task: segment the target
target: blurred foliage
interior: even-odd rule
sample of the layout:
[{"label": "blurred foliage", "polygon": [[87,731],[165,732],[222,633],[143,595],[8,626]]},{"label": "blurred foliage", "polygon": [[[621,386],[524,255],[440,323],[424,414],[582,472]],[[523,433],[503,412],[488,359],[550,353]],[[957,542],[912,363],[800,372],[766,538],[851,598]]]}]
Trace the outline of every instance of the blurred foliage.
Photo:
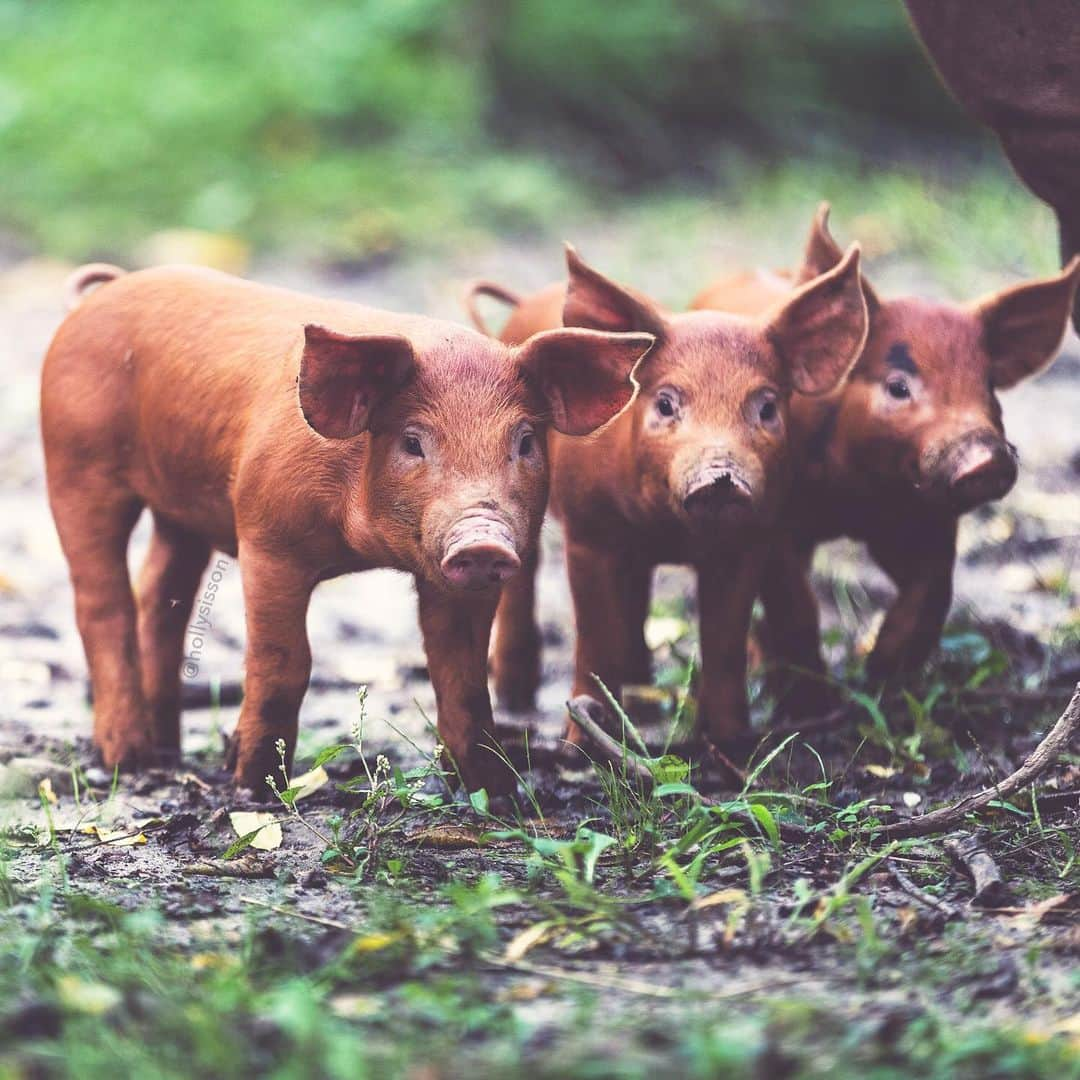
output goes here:
[{"label": "blurred foliage", "polygon": [[762,153],[819,151],[833,139],[879,139],[882,133],[973,131],[949,102],[915,42],[899,0],[857,6],[837,0],[607,0],[586,4],[555,0],[199,0],[142,4],[129,0],[0,0],[0,154],[4,194],[0,223],[30,245],[67,255],[119,253],[153,229],[172,225],[238,233],[262,244],[302,243],[334,254],[369,253],[438,237],[448,226],[527,229],[562,215],[596,191],[665,179],[712,177],[726,147]]}]

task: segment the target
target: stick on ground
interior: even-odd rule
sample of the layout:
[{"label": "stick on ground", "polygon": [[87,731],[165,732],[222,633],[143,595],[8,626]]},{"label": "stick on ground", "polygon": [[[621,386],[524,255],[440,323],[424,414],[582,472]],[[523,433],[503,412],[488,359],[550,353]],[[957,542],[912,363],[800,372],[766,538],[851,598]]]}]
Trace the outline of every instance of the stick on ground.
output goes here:
[{"label": "stick on ground", "polygon": [[972,907],[1002,907],[1011,902],[1012,897],[996,863],[985,847],[985,837],[980,833],[960,832],[945,839],[943,845],[945,851],[956,864],[971,878],[973,884]]},{"label": "stick on ground", "polygon": [[961,799],[953,805],[933,811],[919,817],[883,826],[877,830],[879,836],[890,838],[904,838],[930,835],[950,831],[965,823],[966,816],[983,808],[993,801],[1007,799],[1019,790],[1029,785],[1055,763],[1060,754],[1076,744],[1080,730],[1080,685],[1078,683],[1071,699],[1061,716],[1042,741],[1020,767],[1009,776],[996,784]]}]

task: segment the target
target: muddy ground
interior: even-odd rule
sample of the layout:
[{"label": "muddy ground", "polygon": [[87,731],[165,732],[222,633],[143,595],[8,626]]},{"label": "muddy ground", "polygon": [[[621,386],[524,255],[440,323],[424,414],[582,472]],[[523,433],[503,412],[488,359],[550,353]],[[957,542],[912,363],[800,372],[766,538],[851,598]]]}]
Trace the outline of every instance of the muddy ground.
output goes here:
[{"label": "muddy ground", "polygon": [[[364,809],[366,776],[354,751],[326,763],[329,781],[298,803],[299,817],[281,805],[282,843],[230,852],[239,837],[229,812],[267,809],[237,802],[222,771],[222,741],[237,716],[244,632],[238,567],[226,558],[206,640],[189,642],[183,768],[113,781],[92,758],[83,661],[66,573],[46,505],[37,428],[37,386],[41,357],[59,317],[63,265],[14,258],[0,268],[0,326],[8,346],[0,435],[0,809],[15,925],[46,890],[61,890],[60,910],[78,918],[72,895],[163,914],[156,947],[194,956],[276,933],[303,970],[352,937],[377,954],[387,926],[386,903],[422,910],[448,906],[446,887],[496,873],[518,899],[492,905],[493,936],[475,956],[457,936],[432,963],[437,971],[475,970],[529,1031],[514,1053],[576,1068],[575,1044],[606,1062],[676,1060],[680,1037],[635,1020],[641,1010],[678,1028],[701,1009],[752,1018],[765,1006],[821,1008],[885,1048],[920,1015],[1023,1029],[1032,1040],[1078,1041],[1080,918],[1076,903],[1080,747],[1041,783],[1042,806],[1026,795],[986,816],[984,843],[1007,883],[985,911],[971,906],[971,882],[934,837],[882,856],[884,844],[851,839],[869,821],[908,816],[1011,772],[1061,710],[1080,674],[1080,348],[1074,336],[1051,372],[1005,396],[1006,427],[1022,453],[1021,483],[1002,504],[965,521],[953,619],[946,650],[915,696],[944,688],[927,718],[902,700],[886,702],[879,720],[856,704],[842,729],[807,732],[789,743],[753,785],[773,818],[822,825],[806,839],[771,842],[769,831],[714,854],[686,893],[662,857],[693,819],[692,801],[676,795],[663,807],[638,790],[638,809],[610,812],[611,794],[585,759],[569,766],[558,757],[573,637],[557,527],[545,527],[541,614],[546,641],[544,686],[535,716],[498,718],[509,750],[537,794],[518,821],[467,807],[426,804],[401,813],[390,796]],[[404,770],[421,767],[434,742],[426,717],[434,717],[409,579],[389,571],[326,582],[312,604],[313,685],[303,706],[299,761],[348,739],[364,708],[356,689],[368,687],[362,748],[373,769],[378,754]],[[249,271],[262,280],[458,319],[457,286],[470,275],[492,276],[522,288],[543,283],[558,265],[557,249],[484,245],[449,268],[419,261],[350,271],[267,263]],[[819,555],[819,583],[839,671],[865,645],[889,586],[854,546],[837,543]],[[693,649],[693,583],[674,567],[658,574],[653,632],[661,681],[676,688]],[[715,231],[674,278],[654,264],[636,278],[676,304],[711,267],[737,264],[741,238]],[[600,855],[592,881],[583,847],[569,855],[570,885],[554,873],[565,853],[509,837],[481,839],[499,829],[566,841],[583,821],[618,841]],[[636,237],[607,231],[583,239],[591,260],[629,273]],[[886,286],[934,288],[922,268],[900,262],[881,268]],[[691,779],[712,798],[735,798],[730,776],[695,772]],[[768,702],[759,693],[755,713],[767,749]],[[664,718],[643,728],[653,747],[666,741]],[[373,995],[401,993],[396,979],[379,975]],[[583,1023],[583,995],[605,1007]],[[10,1046],[33,1036],[8,1023]],[[131,552],[136,565],[147,534],[141,526]],[[690,846],[675,859],[683,868],[697,849]],[[485,1060],[482,1031],[470,1052]],[[424,978],[406,964],[400,979]]]}]

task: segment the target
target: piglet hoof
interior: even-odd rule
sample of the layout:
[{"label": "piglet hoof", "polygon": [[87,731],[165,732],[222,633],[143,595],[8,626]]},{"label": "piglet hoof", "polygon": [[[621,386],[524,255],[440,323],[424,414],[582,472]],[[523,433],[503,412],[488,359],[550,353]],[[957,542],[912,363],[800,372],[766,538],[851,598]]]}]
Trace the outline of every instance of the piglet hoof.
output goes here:
[{"label": "piglet hoof", "polygon": [[98,746],[101,762],[104,768],[109,771],[118,770],[122,772],[137,772],[163,764],[159,759],[160,751],[150,739],[141,736],[129,738],[106,736]]},{"label": "piglet hoof", "polygon": [[780,721],[797,724],[801,720],[829,716],[846,705],[846,697],[838,688],[823,679],[802,675],[778,689],[778,703],[773,717]]},{"label": "piglet hoof", "polygon": [[724,786],[745,787],[747,780],[747,772],[707,736],[702,736],[698,750],[700,763]]},{"label": "piglet hoof", "polygon": [[240,793],[246,789],[254,800],[266,802],[274,798],[274,793],[266,778],[271,777],[280,790],[286,786],[282,773],[280,756],[275,745],[276,741],[265,737],[249,747],[238,735],[234,735],[227,748],[226,765],[232,771],[234,785]]},{"label": "piglet hoof", "polygon": [[578,722],[573,719],[574,713],[581,713],[603,731],[609,732],[612,726],[609,710],[601,702],[587,694],[579,694],[568,703],[568,709],[570,713],[557,757],[558,764],[569,769],[578,770],[589,767],[597,755],[597,748],[594,741]]}]

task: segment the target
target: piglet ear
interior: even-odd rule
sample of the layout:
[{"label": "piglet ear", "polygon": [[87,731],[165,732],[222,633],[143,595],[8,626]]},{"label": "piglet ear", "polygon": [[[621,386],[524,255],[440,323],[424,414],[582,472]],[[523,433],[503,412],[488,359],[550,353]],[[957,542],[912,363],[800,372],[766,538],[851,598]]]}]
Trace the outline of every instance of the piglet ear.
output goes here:
[{"label": "piglet ear", "polygon": [[853,244],[835,267],[800,287],[768,317],[765,333],[787,370],[791,385],[796,391],[808,395],[824,394],[835,388],[846,376],[862,351],[868,331],[867,309],[861,286],[858,245]]},{"label": "piglet ear", "polygon": [[1007,389],[1044,368],[1054,359],[1061,345],[1080,278],[1080,256],[1076,256],[1058,276],[1023,284],[1001,291],[975,303],[974,310],[982,325],[983,342],[991,361],[991,378],[996,389]]},{"label": "piglet ear", "polygon": [[566,255],[568,274],[567,292],[563,312],[563,325],[603,331],[628,333],[633,332],[648,333],[656,337],[662,337],[667,323],[659,307],[646,297],[620,285],[587,264],[572,245],[566,244]]},{"label": "piglet ear", "polygon": [[554,429],[566,435],[586,435],[605,425],[632,401],[638,385],[632,378],[633,369],[655,343],[651,334],[636,333],[615,334],[577,328],[566,328],[534,334],[517,351],[517,359],[548,401]]},{"label": "piglet ear", "polygon": [[305,340],[298,381],[299,401],[305,420],[318,434],[330,439],[346,439],[358,435],[369,426],[372,410],[407,382],[414,368],[414,353],[410,341],[399,335],[346,335],[315,324],[304,327]]},{"label": "piglet ear", "polygon": [[[796,275],[796,284],[804,284],[836,267],[844,257],[844,253],[831,234],[828,225],[831,204],[823,200],[819,205],[814,217],[804,250],[803,261]],[[879,301],[874,291],[864,277],[862,281],[862,288],[868,311],[872,314],[879,306]]]}]

